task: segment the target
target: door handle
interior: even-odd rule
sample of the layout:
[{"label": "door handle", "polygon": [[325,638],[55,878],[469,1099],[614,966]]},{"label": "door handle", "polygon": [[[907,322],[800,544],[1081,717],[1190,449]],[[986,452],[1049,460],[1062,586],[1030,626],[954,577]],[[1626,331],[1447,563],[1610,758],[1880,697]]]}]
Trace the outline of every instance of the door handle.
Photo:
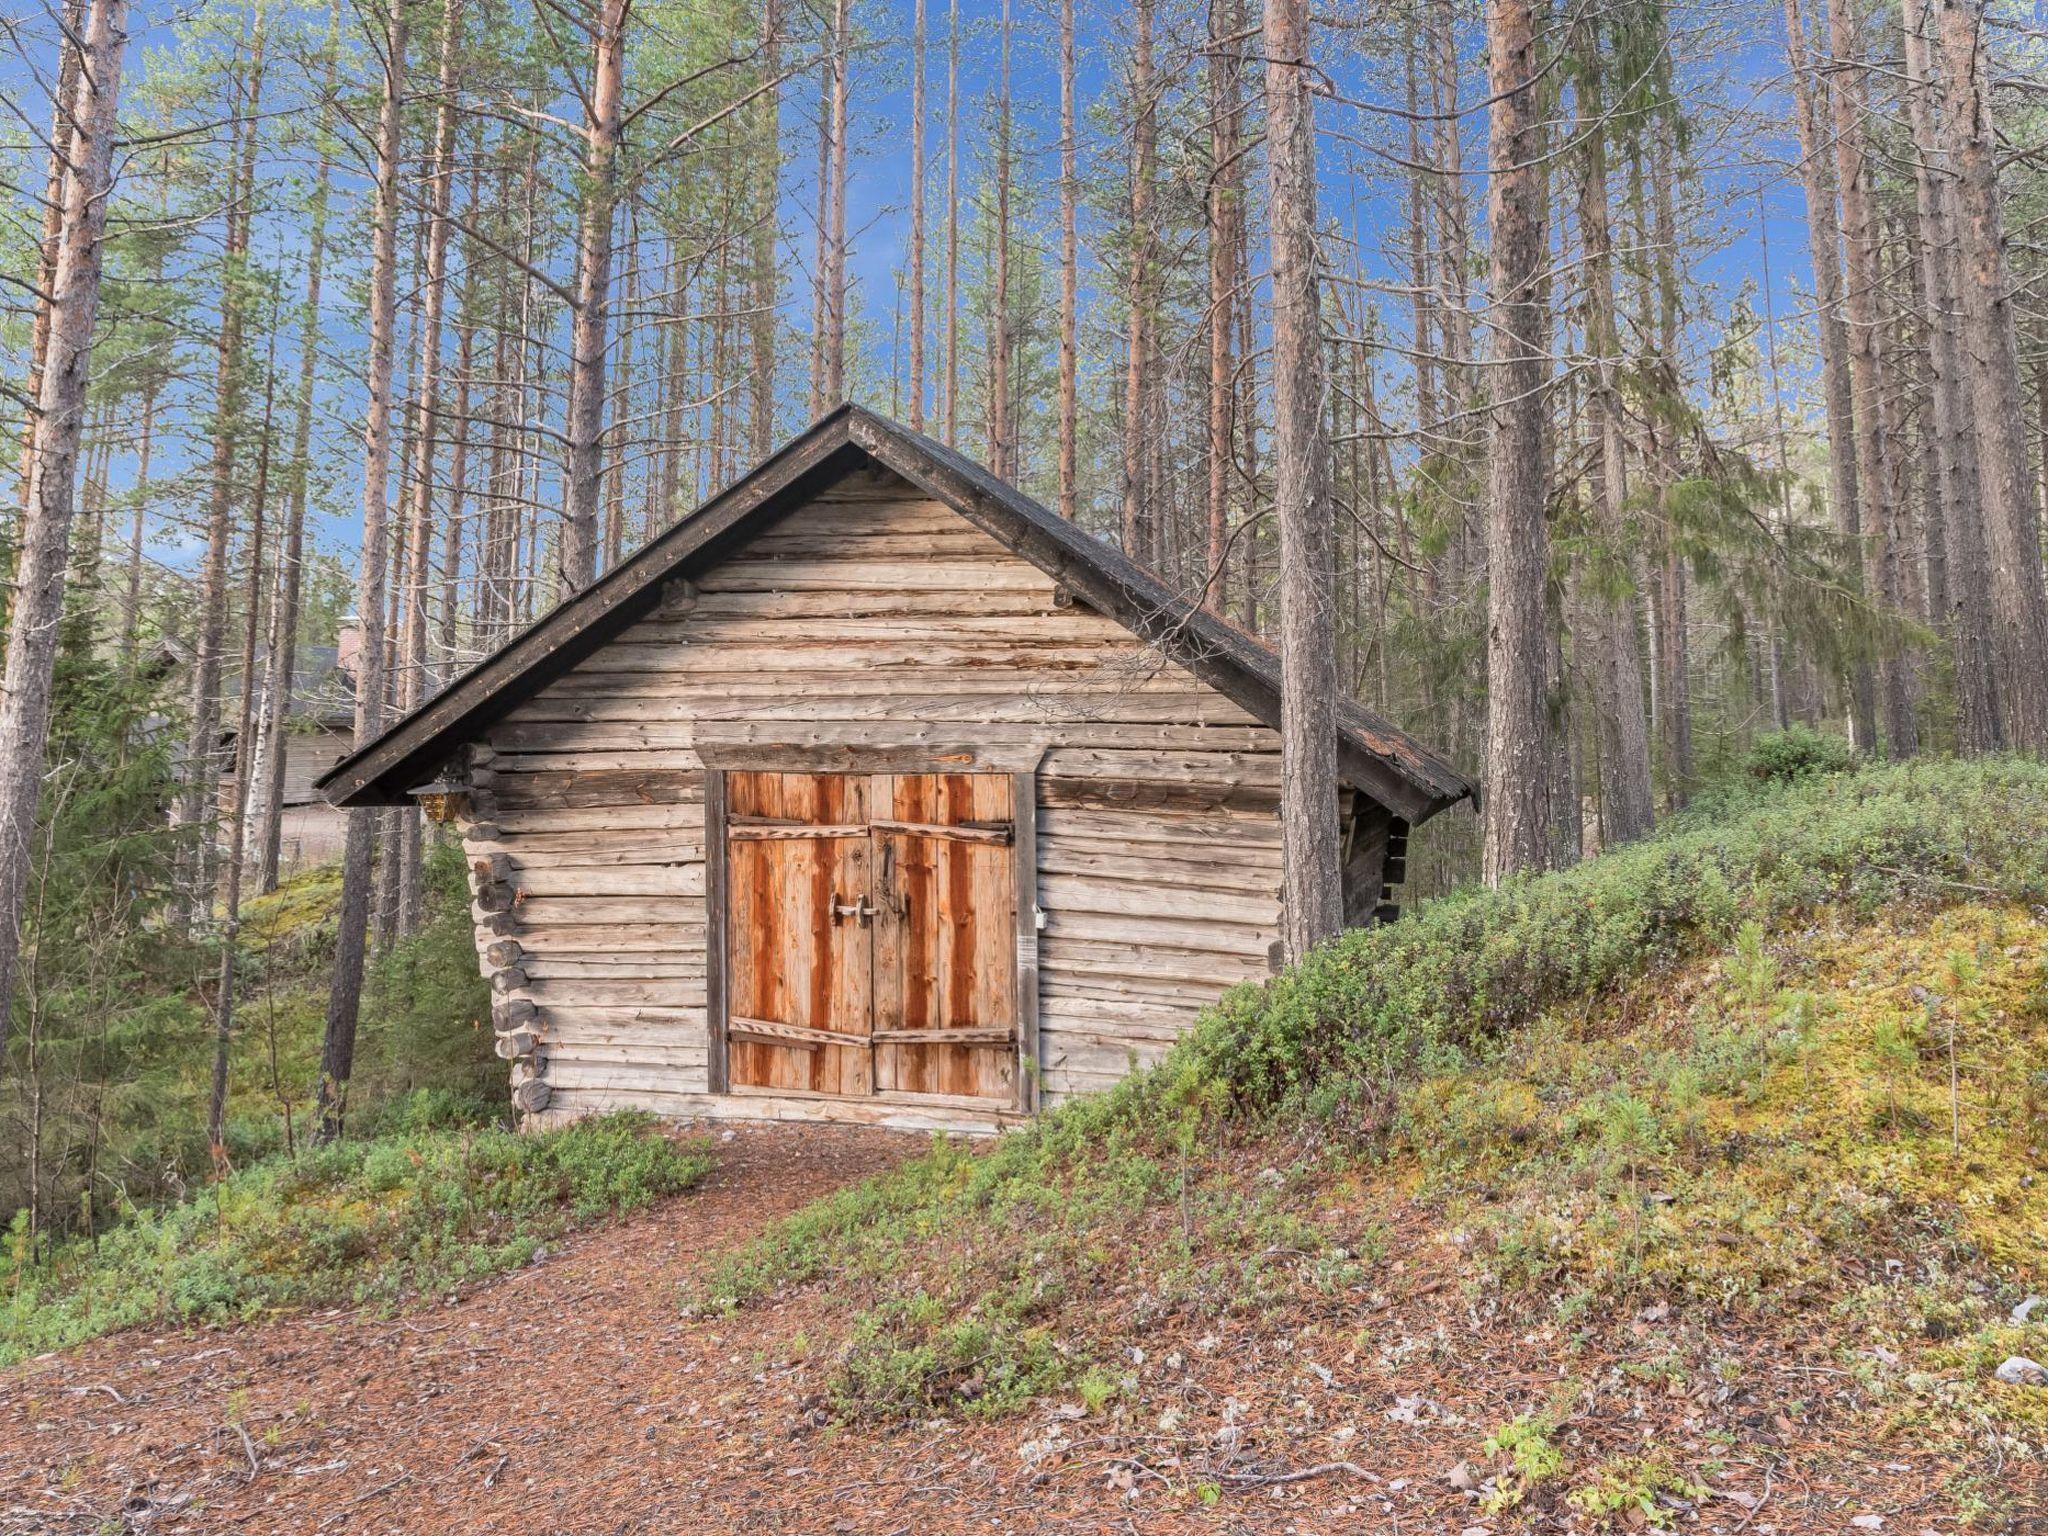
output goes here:
[{"label": "door handle", "polygon": [[851,902],[841,902],[835,897],[831,904],[831,914],[835,921],[844,918],[854,918],[866,926],[877,914],[878,908],[871,904],[866,896],[862,895]]}]

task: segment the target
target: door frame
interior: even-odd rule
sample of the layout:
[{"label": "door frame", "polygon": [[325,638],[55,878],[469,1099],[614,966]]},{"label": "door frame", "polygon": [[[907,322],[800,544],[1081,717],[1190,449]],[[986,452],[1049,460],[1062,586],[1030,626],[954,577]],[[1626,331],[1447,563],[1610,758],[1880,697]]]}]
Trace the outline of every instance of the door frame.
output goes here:
[{"label": "door frame", "polygon": [[[1031,753],[1028,767],[1014,761],[993,764],[972,749],[943,753],[927,751],[772,748],[745,747],[718,752],[700,746],[704,762],[704,910],[708,1091],[717,1094],[734,1094],[729,1065],[728,931],[730,906],[726,774],[734,770],[817,774],[916,773],[944,774],[975,773],[1003,774],[1011,780],[1015,893],[1016,1111],[1033,1114],[1040,1106],[1039,1003],[1039,931],[1045,917],[1038,903],[1037,848],[1037,761],[1043,749]],[[879,1092],[862,1096],[816,1095],[848,1102],[927,1103],[934,1095]]]}]

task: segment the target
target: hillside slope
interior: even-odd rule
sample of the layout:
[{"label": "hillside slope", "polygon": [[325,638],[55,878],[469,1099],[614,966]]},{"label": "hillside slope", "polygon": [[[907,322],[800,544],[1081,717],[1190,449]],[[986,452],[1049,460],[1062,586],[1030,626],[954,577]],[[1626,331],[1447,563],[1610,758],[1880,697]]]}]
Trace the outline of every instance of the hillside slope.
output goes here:
[{"label": "hillside slope", "polygon": [[[1769,1492],[1779,1529],[1841,1529],[1858,1512],[1940,1528],[2036,1529],[2048,1506],[2048,1386],[1998,1380],[2004,1361],[2048,1358],[2048,1304],[2016,1311],[2048,1285],[2048,1002],[2042,981],[2048,773],[2009,763],[1872,770],[1765,792],[1580,870],[1434,906],[1412,923],[1347,939],[1270,987],[1235,994],[1161,1070],[975,1158],[949,1149],[805,1214],[728,1259],[689,1305],[712,1317],[814,1293],[832,1320],[812,1359],[825,1409],[848,1424],[1024,1416],[1017,1454],[1049,1479],[1110,1476],[1135,1501],[1204,1501],[1337,1461],[1313,1479],[1350,1498],[1389,1457],[1433,1518],[1584,1527],[1696,1520],[1730,1529]],[[1797,1466],[1808,1485],[1799,1522],[1787,1524],[1782,1476]],[[1830,1482],[1872,1506],[1823,1516]],[[1882,1497],[1853,1466],[1890,1465]]]}]

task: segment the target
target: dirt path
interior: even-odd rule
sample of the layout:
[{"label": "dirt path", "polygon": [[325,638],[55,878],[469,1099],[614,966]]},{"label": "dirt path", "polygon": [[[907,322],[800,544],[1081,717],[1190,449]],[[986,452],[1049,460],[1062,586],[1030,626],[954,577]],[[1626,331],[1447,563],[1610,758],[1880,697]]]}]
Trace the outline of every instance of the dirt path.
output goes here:
[{"label": "dirt path", "polygon": [[707,1328],[682,1322],[678,1289],[702,1261],[790,1210],[921,1149],[918,1139],[832,1128],[741,1129],[719,1145],[719,1166],[697,1191],[617,1224],[571,1238],[538,1264],[388,1320],[348,1309],[252,1327],[115,1336],[0,1377],[0,1531],[148,1531],[441,1532],[709,1529],[707,1470],[753,1447],[784,1442],[787,1407],[744,1353]]},{"label": "dirt path", "polygon": [[[761,1533],[949,1536],[960,1531],[1467,1534],[1590,1529],[1560,1506],[1487,1520],[1453,1472],[1488,1429],[1560,1377],[1552,1336],[1475,1315],[1450,1287],[1397,1263],[1404,1300],[1372,1314],[1371,1327],[1419,1346],[1389,1370],[1338,1341],[1360,1336],[1358,1315],[1185,1338],[1167,1321],[1133,1364],[1131,1406],[1110,1422],[1062,1402],[1000,1423],[933,1423],[883,1431],[831,1427],[816,1405],[830,1359],[810,1357],[837,1326],[815,1294],[727,1319],[686,1321],[678,1289],[711,1256],[814,1197],[920,1150],[919,1140],[839,1128],[783,1127],[735,1131],[703,1188],[641,1215],[570,1240],[538,1264],[393,1319],[346,1310],[247,1327],[115,1336],[0,1377],[0,1533],[170,1532],[391,1533]],[[1957,1466],[1896,1435],[1881,1445],[1830,1438],[1831,1400],[1855,1388],[1818,1353],[1698,1332],[1690,1346],[1746,1360],[1755,1397],[1707,1383],[1697,1395],[1638,1380],[1618,1362],[1608,1407],[1576,1426],[1610,1455],[1656,1441],[1716,1468],[1712,1493],[1669,1514],[1678,1530],[1757,1536],[1947,1536],[1958,1529],[1955,1478],[1988,1475],[2024,1508],[2048,1508],[2037,1465]],[[1796,1427],[1754,1405],[1797,1392],[1814,1416]],[[1646,1359],[1668,1347],[1662,1332],[1639,1327]]]}]

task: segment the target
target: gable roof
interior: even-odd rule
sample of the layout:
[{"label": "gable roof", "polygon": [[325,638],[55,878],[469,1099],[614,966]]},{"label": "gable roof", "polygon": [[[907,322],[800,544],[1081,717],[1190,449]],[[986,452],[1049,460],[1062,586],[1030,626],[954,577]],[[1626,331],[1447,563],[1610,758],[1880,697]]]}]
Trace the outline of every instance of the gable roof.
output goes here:
[{"label": "gable roof", "polygon": [[[315,786],[336,806],[406,804],[407,791],[434,775],[460,747],[656,607],[666,583],[721,561],[783,513],[857,469],[879,464],[948,506],[1096,610],[1116,620],[1271,727],[1280,721],[1279,663],[1273,651],[1202,610],[1126,557],[953,450],[859,406],[844,403],[680,522],[536,622],[319,778]],[[1414,824],[1477,792],[1450,764],[1391,725],[1348,701],[1339,708],[1340,776]]]}]

